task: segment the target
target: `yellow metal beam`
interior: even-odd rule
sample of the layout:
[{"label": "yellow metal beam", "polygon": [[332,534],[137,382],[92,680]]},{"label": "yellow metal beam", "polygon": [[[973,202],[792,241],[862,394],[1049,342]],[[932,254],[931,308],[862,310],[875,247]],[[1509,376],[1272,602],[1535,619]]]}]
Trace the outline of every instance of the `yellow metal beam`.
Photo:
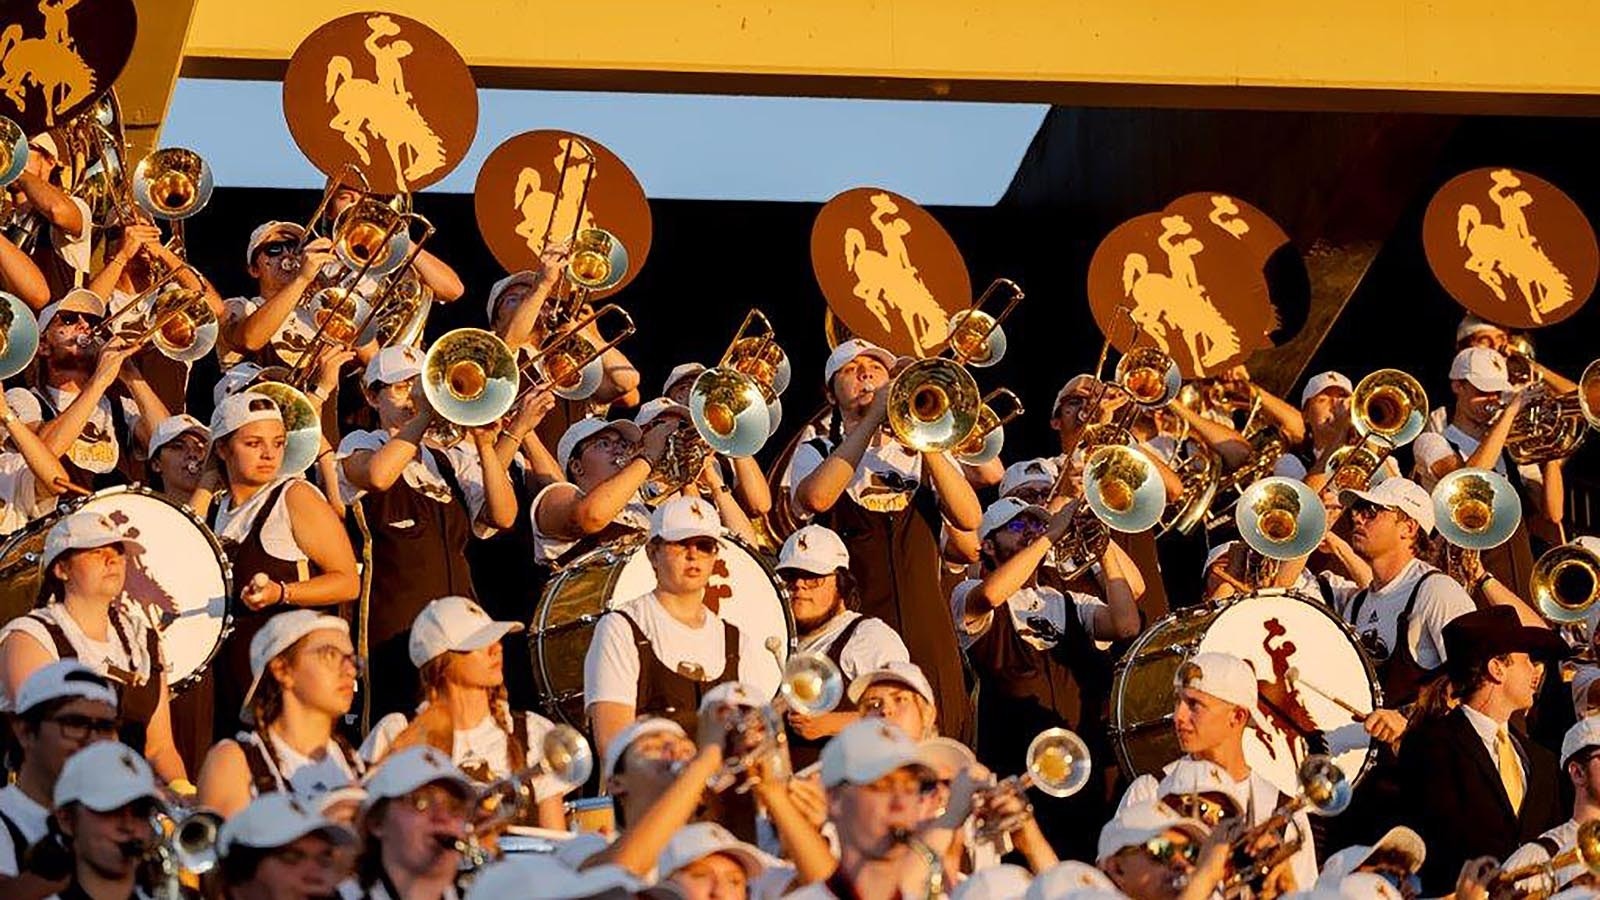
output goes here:
[{"label": "yellow metal beam", "polygon": [[132,55],[115,84],[126,127],[131,160],[140,159],[155,147],[181,67],[186,41],[197,0],[137,0],[138,30]]},{"label": "yellow metal beam", "polygon": [[268,4],[223,0],[198,0],[183,73],[199,77],[278,78],[297,43],[320,23],[346,13],[381,7],[428,23],[460,48],[482,86],[1008,100],[1085,105],[1169,105],[1531,112],[1600,112],[1600,66],[1595,66],[1590,36],[1600,32],[1600,4],[1572,0],[1343,0],[1331,3],[1236,0],[1195,3],[1149,0],[614,0],[604,3],[560,3],[547,0],[281,0]]}]

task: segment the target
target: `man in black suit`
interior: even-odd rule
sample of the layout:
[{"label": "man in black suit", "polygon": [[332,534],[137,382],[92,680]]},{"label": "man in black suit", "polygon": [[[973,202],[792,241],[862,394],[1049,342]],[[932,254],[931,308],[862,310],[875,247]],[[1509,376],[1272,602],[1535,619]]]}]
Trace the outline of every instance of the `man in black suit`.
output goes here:
[{"label": "man in black suit", "polygon": [[1433,896],[1451,891],[1464,861],[1484,856],[1501,859],[1565,818],[1559,802],[1555,760],[1549,751],[1506,728],[1513,714],[1531,708],[1546,664],[1567,654],[1567,645],[1549,628],[1522,626],[1515,610],[1502,605],[1454,618],[1444,629],[1447,671],[1460,705],[1443,716],[1418,723],[1408,730],[1400,750],[1401,818],[1422,835],[1428,846],[1427,860],[1421,872],[1424,892]]}]

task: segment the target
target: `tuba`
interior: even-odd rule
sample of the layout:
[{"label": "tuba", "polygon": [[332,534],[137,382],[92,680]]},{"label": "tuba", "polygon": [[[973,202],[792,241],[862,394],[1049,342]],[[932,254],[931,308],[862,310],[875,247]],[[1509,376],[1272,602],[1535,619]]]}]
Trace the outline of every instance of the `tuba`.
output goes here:
[{"label": "tuba", "polygon": [[1571,456],[1581,445],[1592,428],[1600,428],[1600,359],[1588,364],[1580,377],[1575,391],[1553,395],[1541,387],[1535,388],[1536,393],[1520,411],[1513,423],[1505,444],[1506,453],[1517,464],[1535,464]]},{"label": "tuba", "polygon": [[[976,368],[985,368],[997,364],[1007,352],[1007,340],[1002,324],[1026,296],[1021,288],[1010,279],[998,278],[965,310],[961,310],[950,317],[948,327],[948,343],[959,363]],[[983,308],[1003,295],[1006,303],[998,314],[986,312]]]},{"label": "tuba", "polygon": [[1569,542],[1546,551],[1536,562],[1530,577],[1530,595],[1543,616],[1555,623],[1572,623],[1584,621],[1600,596],[1600,557],[1579,543]]},{"label": "tuba", "polygon": [[1241,538],[1252,551],[1270,560],[1284,561],[1307,555],[1320,544],[1327,531],[1327,512],[1316,493],[1299,480],[1273,475],[1253,483],[1242,493],[1235,507],[1235,520]]},{"label": "tuba", "polygon": [[691,419],[699,435],[714,452],[731,457],[750,457],[763,446],[775,429],[780,414],[779,397],[790,381],[790,362],[775,340],[775,334],[767,317],[757,309],[751,309],[718,364],[699,375],[691,389],[688,401]]}]

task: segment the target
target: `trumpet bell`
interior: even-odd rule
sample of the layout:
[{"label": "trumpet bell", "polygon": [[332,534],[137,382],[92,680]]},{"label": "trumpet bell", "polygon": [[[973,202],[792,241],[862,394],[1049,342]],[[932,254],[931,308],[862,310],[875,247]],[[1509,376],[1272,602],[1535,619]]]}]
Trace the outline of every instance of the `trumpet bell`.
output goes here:
[{"label": "trumpet bell", "polygon": [[949,344],[959,358],[965,360],[966,365],[977,368],[986,368],[996,365],[1004,356],[1008,348],[1008,341],[1002,325],[989,313],[976,309],[967,309],[956,312],[949,319]]},{"label": "trumpet bell", "polygon": [[1536,562],[1530,577],[1530,593],[1541,614],[1553,622],[1572,623],[1585,621],[1600,595],[1600,557],[1578,543],[1567,543],[1548,550]]},{"label": "trumpet bell", "polygon": [[976,382],[965,368],[949,359],[925,358],[911,363],[889,383],[888,427],[900,442],[918,452],[939,452],[951,450],[962,443],[972,432],[977,423],[980,397]]},{"label": "trumpet bell", "polygon": [[1394,449],[1408,444],[1420,434],[1425,426],[1428,403],[1425,391],[1414,377],[1397,369],[1381,369],[1366,376],[1357,385],[1351,399],[1351,420],[1358,433],[1364,436],[1377,435],[1386,439]]},{"label": "trumpet bell", "polygon": [[766,397],[756,379],[744,373],[716,366],[700,374],[691,389],[688,404],[691,418],[699,434],[715,452],[732,457],[746,457],[754,455],[765,443],[771,432],[771,414]]},{"label": "trumpet bell", "polygon": [[453,424],[471,427],[487,425],[499,420],[514,404],[519,382],[519,374],[514,354],[498,336],[486,330],[463,328],[451,331],[436,340],[425,356],[422,368],[421,386],[430,405],[443,418]]},{"label": "trumpet bell", "polygon": [[0,160],[0,186],[8,185],[18,179],[25,170],[29,155],[29,148],[26,134],[18,124],[9,118],[0,116],[0,149],[5,155]]},{"label": "trumpet bell", "polygon": [[1348,809],[1353,795],[1353,788],[1343,770],[1327,755],[1313,754],[1306,757],[1299,767],[1297,778],[1310,811],[1322,816],[1338,815]]},{"label": "trumpet bell", "polygon": [[1508,479],[1491,470],[1474,468],[1462,468],[1454,471],[1440,479],[1432,494],[1437,529],[1442,537],[1451,544],[1464,549],[1481,551],[1497,547],[1511,537],[1521,521],[1521,503]]},{"label": "trumpet bell", "polygon": [[321,438],[320,421],[315,408],[301,391],[283,382],[262,381],[246,389],[269,397],[279,408],[286,428],[286,442],[280,467],[280,474],[299,474],[305,472],[316,460]]},{"label": "trumpet bell", "polygon": [[1116,382],[1136,405],[1148,409],[1164,407],[1177,398],[1183,386],[1181,371],[1171,356],[1153,347],[1138,347],[1126,354],[1118,361],[1114,376]]},{"label": "trumpet bell", "polygon": [[1114,530],[1127,533],[1143,532],[1155,526],[1165,509],[1165,487],[1154,463],[1141,452],[1127,446],[1108,444],[1096,448],[1089,456],[1084,469],[1083,490],[1085,501],[1098,519]]},{"label": "trumpet bell", "polygon": [[814,653],[796,653],[789,656],[785,664],[780,691],[789,709],[806,716],[822,715],[835,709],[842,700],[844,693],[843,675],[838,667],[825,655]]},{"label": "trumpet bell", "polygon": [[1307,555],[1321,543],[1327,528],[1326,510],[1316,493],[1300,481],[1282,476],[1272,476],[1255,482],[1245,489],[1236,504],[1235,518],[1240,536],[1252,550],[1270,559],[1285,560]]},{"label": "trumpet bell", "polygon": [[170,838],[178,868],[196,875],[202,875],[211,871],[218,862],[218,839],[223,820],[220,815],[209,810],[197,810],[173,822]]},{"label": "trumpet bell", "polygon": [[563,724],[556,724],[546,733],[540,743],[541,764],[544,771],[569,788],[580,786],[587,782],[593,771],[593,755],[591,745],[576,728]]},{"label": "trumpet bell", "polygon": [[1054,727],[1042,732],[1031,741],[1026,754],[1028,781],[1047,795],[1062,798],[1076,794],[1088,784],[1093,771],[1091,754],[1085,742],[1075,733],[1064,728]]},{"label": "trumpet bell", "polygon": [[600,228],[592,228],[579,231],[570,252],[568,267],[568,277],[573,283],[593,291],[606,290],[621,282],[628,270],[629,258],[625,247],[620,239],[610,232]]},{"label": "trumpet bell", "polygon": [[29,366],[35,357],[39,342],[39,329],[34,315],[24,301],[12,294],[0,290],[0,378],[8,378],[21,372]]},{"label": "trumpet bell", "polygon": [[184,148],[166,148],[154,152],[139,163],[133,174],[132,189],[135,201],[145,213],[156,219],[175,221],[185,219],[198,213],[209,203],[214,186],[211,168],[199,154]]}]

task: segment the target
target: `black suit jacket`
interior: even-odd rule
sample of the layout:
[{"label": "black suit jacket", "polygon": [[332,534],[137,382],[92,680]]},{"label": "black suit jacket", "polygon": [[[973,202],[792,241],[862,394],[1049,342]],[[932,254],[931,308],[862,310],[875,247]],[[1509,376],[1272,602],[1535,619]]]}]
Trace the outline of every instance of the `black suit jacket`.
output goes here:
[{"label": "black suit jacket", "polygon": [[1402,804],[1397,818],[1417,830],[1427,844],[1426,862],[1421,873],[1425,895],[1440,895],[1452,891],[1462,864],[1469,859],[1487,855],[1501,861],[1518,847],[1564,821],[1558,795],[1556,760],[1549,751],[1511,730],[1524,764],[1527,790],[1519,813],[1512,810],[1494,759],[1460,708],[1442,717],[1415,724],[1403,739],[1399,760]]}]

